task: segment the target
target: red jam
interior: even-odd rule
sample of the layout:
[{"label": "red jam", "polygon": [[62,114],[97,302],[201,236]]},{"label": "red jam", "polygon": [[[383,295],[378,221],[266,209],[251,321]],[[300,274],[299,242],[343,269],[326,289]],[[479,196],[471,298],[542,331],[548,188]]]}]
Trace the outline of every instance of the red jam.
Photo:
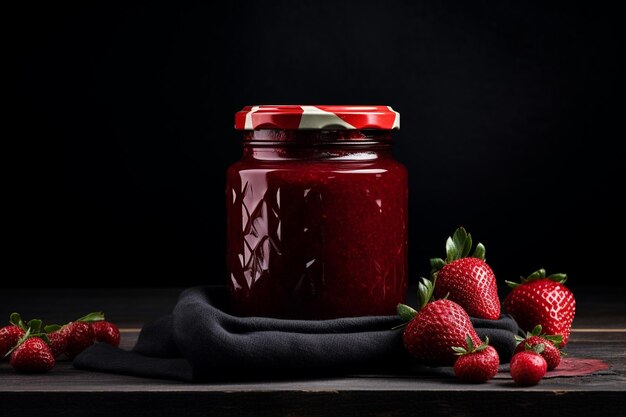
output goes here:
[{"label": "red jam", "polygon": [[319,319],[354,316],[395,314],[396,305],[403,301],[407,283],[407,176],[405,167],[392,158],[390,146],[390,131],[336,130],[332,131],[260,129],[244,132],[243,158],[228,169],[226,186],[229,283],[235,313],[244,316],[262,316],[284,318]]}]

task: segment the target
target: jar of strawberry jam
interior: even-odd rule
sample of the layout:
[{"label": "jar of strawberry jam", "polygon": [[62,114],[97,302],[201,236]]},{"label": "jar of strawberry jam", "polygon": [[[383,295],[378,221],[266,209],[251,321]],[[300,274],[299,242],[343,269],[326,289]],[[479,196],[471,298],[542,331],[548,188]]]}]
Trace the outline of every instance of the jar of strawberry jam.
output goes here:
[{"label": "jar of strawberry jam", "polygon": [[246,107],[235,115],[235,128],[243,131],[243,158],[228,168],[226,189],[227,205],[227,262],[230,276],[228,281],[235,313],[240,315],[306,319],[323,319],[340,317],[395,314],[396,305],[403,301],[407,283],[407,174],[404,166],[394,159],[391,152],[392,130],[399,128],[399,114],[387,106],[347,106],[263,105]]}]

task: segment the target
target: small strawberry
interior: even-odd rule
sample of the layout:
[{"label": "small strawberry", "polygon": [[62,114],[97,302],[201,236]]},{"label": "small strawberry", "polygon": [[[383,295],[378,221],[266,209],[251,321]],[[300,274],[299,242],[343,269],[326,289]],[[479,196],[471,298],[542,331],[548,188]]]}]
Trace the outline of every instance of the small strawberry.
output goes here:
[{"label": "small strawberry", "polygon": [[537,325],[532,331],[527,333],[526,338],[516,336],[518,344],[515,350],[515,354],[521,352],[527,349],[527,347],[533,347],[540,344],[544,344],[544,348],[541,354],[546,361],[548,370],[553,370],[560,364],[562,353],[557,347],[562,341],[562,336],[558,335],[546,335],[541,333],[542,329],[541,325]]},{"label": "small strawberry", "polygon": [[95,340],[93,329],[89,323],[82,321],[75,321],[67,325],[69,330],[68,330],[66,354],[72,359],[89,347],[94,344]]},{"label": "small strawberry", "polygon": [[20,339],[25,333],[27,329],[27,325],[22,320],[20,314],[16,313],[11,313],[9,321],[11,324],[0,329],[0,359],[4,358],[10,350],[15,347]]},{"label": "small strawberry", "polygon": [[[67,349],[67,336],[68,332],[63,332],[59,330],[48,333],[48,339],[50,339],[50,348],[55,358],[57,358],[63,354],[64,354]],[[48,329],[45,330],[48,331]]]},{"label": "small strawberry", "polygon": [[12,352],[10,358],[10,363],[12,367],[21,372],[30,373],[43,373],[52,369],[55,364],[55,359],[49,346],[41,337],[28,337],[22,341]]},{"label": "small strawberry", "polygon": [[505,281],[513,289],[506,298],[503,304],[504,310],[513,316],[521,328],[528,331],[538,324],[542,326],[543,330],[548,334],[561,335],[563,339],[561,343],[555,345],[562,348],[567,344],[572,323],[574,318],[576,305],[573,294],[563,285],[567,279],[566,274],[554,274],[547,277],[544,268],[532,273],[528,278],[521,278],[521,284]]},{"label": "small strawberry", "polygon": [[448,298],[462,306],[470,316],[487,319],[496,320],[500,315],[500,302],[498,296],[495,275],[485,260],[485,247],[479,242],[470,258],[468,256],[472,247],[472,237],[461,227],[454,232],[453,236],[448,238],[446,244],[447,256],[445,260],[438,258],[431,259],[432,273],[436,277],[437,283],[434,296],[441,299],[448,294]]},{"label": "small strawberry", "polygon": [[517,353],[512,357],[510,364],[510,372],[513,379],[518,385],[527,386],[537,384],[543,377],[547,370],[547,364],[545,360],[540,354],[543,350],[545,344],[540,344],[533,347],[529,346],[527,350]]},{"label": "small strawberry", "polygon": [[459,356],[454,365],[454,372],[456,377],[462,381],[474,383],[482,383],[494,377],[498,372],[499,360],[499,356],[497,352],[493,347],[488,345],[489,341],[488,336],[485,341],[477,347],[468,335],[466,338],[466,347],[453,347],[455,354]]},{"label": "small strawberry", "polygon": [[454,302],[446,299],[442,299],[430,302],[434,288],[433,282],[423,278],[418,286],[421,303],[421,309],[417,311],[407,305],[399,304],[397,308],[399,316],[407,322],[403,335],[404,346],[409,353],[420,361],[430,365],[453,365],[456,359],[452,347],[460,346],[466,343],[466,337],[470,338],[475,345],[480,344],[480,340],[471,323],[468,315],[463,308]]},{"label": "small strawberry", "polygon": [[91,323],[91,326],[94,332],[96,342],[97,341],[106,343],[116,347],[119,346],[120,340],[120,333],[118,327],[114,324],[110,322],[106,321],[99,321]]}]

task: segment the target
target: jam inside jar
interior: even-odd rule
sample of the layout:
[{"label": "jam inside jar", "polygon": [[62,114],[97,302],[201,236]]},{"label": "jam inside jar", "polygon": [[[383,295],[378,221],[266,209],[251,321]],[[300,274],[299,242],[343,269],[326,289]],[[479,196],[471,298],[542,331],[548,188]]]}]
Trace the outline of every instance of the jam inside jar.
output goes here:
[{"label": "jam inside jar", "polygon": [[[391,129],[371,129],[371,119],[367,129],[326,128],[322,129],[285,129],[266,123],[270,128],[244,129],[243,157],[228,168],[226,189],[227,205],[227,264],[230,276],[228,280],[234,312],[238,315],[301,319],[324,319],[340,317],[395,314],[396,304],[403,302],[407,284],[407,175],[405,167],[394,159],[391,152]],[[275,124],[284,126],[284,120]]]}]

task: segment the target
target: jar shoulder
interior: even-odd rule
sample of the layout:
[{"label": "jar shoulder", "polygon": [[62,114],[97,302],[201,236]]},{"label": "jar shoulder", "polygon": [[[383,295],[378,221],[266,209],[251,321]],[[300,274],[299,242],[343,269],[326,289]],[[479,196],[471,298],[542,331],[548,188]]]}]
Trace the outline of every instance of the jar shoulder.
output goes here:
[{"label": "jar shoulder", "polygon": [[326,172],[374,173],[375,170],[378,173],[387,172],[407,176],[407,171],[405,165],[394,159],[387,158],[367,161],[349,160],[351,161],[331,160],[291,160],[271,161],[242,159],[233,163],[228,167],[227,174],[229,175],[245,171],[298,171],[303,172],[307,171]]}]

